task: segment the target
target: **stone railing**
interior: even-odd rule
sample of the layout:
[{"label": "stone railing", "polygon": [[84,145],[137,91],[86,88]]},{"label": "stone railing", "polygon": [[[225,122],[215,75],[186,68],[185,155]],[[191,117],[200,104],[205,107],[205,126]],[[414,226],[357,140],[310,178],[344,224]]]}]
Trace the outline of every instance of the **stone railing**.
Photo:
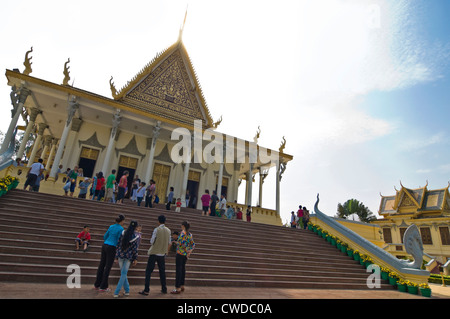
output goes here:
[{"label": "stone railing", "polygon": [[387,269],[391,272],[395,272],[399,277],[399,279],[416,283],[419,284],[428,283],[429,271],[409,267],[403,262],[381,248],[375,245],[358,234],[344,226],[332,218],[323,213],[318,208],[319,196],[318,194],[314,209],[318,226],[348,245],[348,246],[354,250],[358,250],[360,253],[370,257],[374,263],[382,268]]},{"label": "stone railing", "polygon": [[[254,222],[267,224],[281,226],[282,224],[281,217],[278,215],[276,210],[265,208],[252,206],[251,209],[252,209],[251,222]],[[245,217],[247,207],[245,204],[233,203],[228,202],[227,205],[229,205],[235,209],[240,208],[243,214],[243,220],[246,221],[246,215]]]}]

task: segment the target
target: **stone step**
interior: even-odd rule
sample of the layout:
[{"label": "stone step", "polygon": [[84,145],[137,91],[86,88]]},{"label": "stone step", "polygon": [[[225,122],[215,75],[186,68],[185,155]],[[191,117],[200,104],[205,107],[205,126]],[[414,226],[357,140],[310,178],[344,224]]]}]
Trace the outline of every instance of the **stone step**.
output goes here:
[{"label": "stone step", "polygon": [[[189,220],[196,244],[196,248],[187,265],[186,285],[213,286],[318,288],[329,289],[368,289],[366,282],[368,275],[362,266],[310,231],[206,216],[202,216],[200,211],[193,209],[182,209],[181,213],[164,210],[161,204],[158,208],[137,207],[133,202],[121,205],[48,194],[30,192],[15,189],[0,199],[0,216],[4,227],[0,232],[0,281],[19,281],[64,283],[68,278],[67,265],[78,264],[82,271],[82,283],[92,285],[95,279],[104,233],[120,213],[126,215],[126,223],[136,218],[143,227],[143,239],[139,251],[139,263],[128,272],[130,284],[143,284],[150,236],[157,224],[157,216],[164,214],[167,218],[166,227],[179,231],[182,220]],[[88,252],[74,252],[74,240],[84,224],[90,224],[92,241]],[[172,254],[166,258],[168,285],[174,285],[175,259]],[[120,273],[116,263],[111,271],[110,285],[117,283]],[[156,266],[151,284],[159,284],[158,270]],[[381,289],[391,289],[390,285],[384,283]]]},{"label": "stone step", "polygon": [[[235,280],[223,279],[219,278],[209,279],[186,278],[186,286],[225,287],[246,287],[269,288],[315,289],[322,289],[327,290],[332,289],[355,290],[367,290],[367,283],[349,283],[344,281],[335,283],[331,282],[295,282],[291,280],[285,281],[273,280],[249,280],[245,279]],[[59,284],[67,282],[68,273],[64,274],[55,274],[49,277],[48,275],[40,273],[18,273],[9,271],[7,272],[0,272],[0,281],[11,282],[21,282],[52,283]],[[95,280],[95,276],[81,276],[81,285],[92,285]],[[142,277],[137,278],[133,276],[128,276],[130,285],[143,285]],[[114,289],[120,276],[112,275],[109,278],[109,286]],[[159,278],[154,273],[149,284],[159,286]],[[393,290],[393,286],[386,284],[382,284],[380,289],[385,290]],[[167,287],[174,286],[174,278],[167,277]]]},{"label": "stone step", "polygon": [[[273,263],[294,264],[304,262],[308,263],[313,262],[332,265],[343,264],[353,262],[349,259],[344,259],[340,261],[324,257],[308,256],[300,256],[293,258],[279,260],[279,255],[271,255],[245,254],[238,255],[233,252],[222,251],[218,252],[214,250],[200,249],[194,251],[195,258],[202,259],[229,260],[262,262]],[[54,242],[37,242],[33,240],[13,239],[6,239],[0,238],[0,245],[5,246],[7,245],[13,247],[21,247],[25,246],[31,248],[55,250],[67,250],[65,251],[73,250],[74,246],[73,244]],[[100,250],[100,247],[91,247],[89,251],[94,251],[94,248],[99,254]],[[140,254],[146,256],[146,250],[140,250]]]},{"label": "stone step", "polygon": [[[312,247],[308,248],[302,247],[291,249],[283,247],[280,248],[276,245],[266,245],[262,246],[257,244],[249,245],[245,245],[245,250],[240,243],[231,242],[230,244],[223,245],[222,251],[229,251],[237,254],[241,253],[260,254],[262,253],[271,255],[272,254],[286,253],[292,256],[319,256],[325,254],[328,258],[335,259],[345,260],[348,258],[342,254],[328,256],[330,252],[331,254],[337,249],[328,244],[327,247],[323,248],[320,254],[316,253]],[[58,230],[42,232],[38,233],[34,232],[29,228],[20,227],[16,226],[10,226],[9,231],[0,231],[0,238],[7,239],[17,239],[41,242],[48,241],[53,242],[57,241],[59,242],[73,244],[76,233],[69,233]],[[224,244],[221,240],[213,240],[205,238],[208,240],[202,241],[197,245],[197,249],[201,249],[214,250],[218,244]],[[100,247],[103,239],[99,236],[93,236],[91,243],[91,247]],[[151,245],[148,240],[142,240],[140,247],[142,251],[147,251]],[[26,228],[28,232],[21,234],[18,239],[17,232],[12,231],[13,227],[19,230],[19,227],[23,232]],[[195,236],[195,239],[199,238],[201,236]]]},{"label": "stone step", "polygon": [[[245,247],[258,249],[263,251],[275,249],[278,251],[289,253],[313,253],[318,250],[328,254],[333,252],[337,249],[314,234],[309,232],[310,239],[307,245],[300,245],[291,240],[285,241],[275,236],[273,240],[267,241],[263,245],[252,237],[249,239],[238,239],[228,234],[221,237],[215,236],[215,233],[208,230],[199,229],[194,235],[195,240],[199,240],[207,245],[214,245],[221,244],[226,247],[235,247],[242,248],[242,242],[245,241]],[[15,212],[11,211],[5,212],[0,209],[0,218],[6,221],[4,225],[13,228],[17,228],[20,222],[20,228],[29,230],[30,234],[37,235],[59,237],[64,237],[71,236],[70,240],[73,240],[81,229],[83,224],[78,224],[72,220],[69,223],[48,218],[44,220],[44,216],[38,216],[25,212]],[[101,244],[104,232],[98,233],[92,232],[92,240],[93,244]],[[143,247],[148,244],[149,235],[146,237],[144,232],[143,243]],[[71,231],[67,230],[71,225]],[[66,229],[62,235],[62,229]],[[15,217],[14,221],[10,220]],[[234,239],[230,240],[230,236]]]},{"label": "stone step", "polygon": [[[352,273],[366,273],[359,263],[355,262],[347,263],[334,263],[312,262],[296,264],[288,263],[267,263],[267,259],[258,260],[254,259],[250,260],[244,260],[235,258],[228,260],[218,260],[210,258],[196,258],[189,259],[189,265],[197,265],[214,266],[221,265],[231,269],[242,267],[255,268],[272,271],[273,270],[293,271],[312,270],[318,270],[328,272],[338,271]],[[43,260],[49,260],[42,263],[55,262],[54,259],[69,260],[85,260],[98,262],[100,258],[100,252],[89,249],[87,252],[76,252],[72,250],[53,250],[16,246],[4,246],[0,245],[1,256],[17,255],[18,256],[28,256],[31,258],[37,256]],[[139,261],[146,263],[147,255],[140,255]],[[170,259],[174,257],[170,255],[166,258]]]},{"label": "stone step", "polygon": [[[345,277],[352,276],[363,278],[367,278],[367,273],[360,267],[353,269],[353,274],[350,267],[342,267],[338,268],[325,265],[318,270],[318,267],[304,266],[299,266],[289,269],[283,268],[278,265],[267,265],[260,263],[254,263],[228,262],[222,261],[218,264],[216,260],[209,264],[206,260],[191,259],[188,263],[189,269],[206,272],[211,271],[215,272],[220,271],[226,272],[232,270],[239,272],[245,272],[265,274],[291,274],[294,272],[303,274],[318,275],[322,273],[329,275]],[[49,264],[66,266],[72,264],[79,264],[85,266],[97,267],[101,256],[97,254],[94,256],[80,251],[71,254],[67,254],[63,257],[46,256],[38,255],[4,253],[0,254],[0,260],[5,263],[9,263],[13,262],[20,263]],[[146,256],[141,257],[135,268],[145,270],[147,260]],[[175,267],[173,255],[167,257],[166,268],[171,269]]]},{"label": "stone step", "polygon": [[[212,271],[200,271],[192,267],[187,267],[186,285],[190,285],[191,278],[198,280],[210,280],[217,278],[224,280],[240,281],[244,280],[257,281],[265,281],[263,280],[286,282],[291,280],[298,283],[322,282],[331,283],[349,283],[358,284],[365,283],[367,277],[361,277],[353,276],[343,277],[338,274],[331,275],[325,274],[298,273],[280,274],[266,273],[266,274],[246,272]],[[50,276],[58,276],[59,279],[67,279],[71,273],[67,271],[67,265],[23,263],[15,263],[15,272],[20,273],[31,273],[47,274]],[[145,269],[131,267],[129,271],[129,277],[134,278],[133,284],[143,283],[145,276]],[[92,266],[80,265],[80,272],[82,277],[86,276],[95,278],[97,271],[97,265]],[[116,263],[111,270],[111,278],[120,278],[120,269]],[[175,268],[173,267],[166,267],[166,275],[169,280],[175,278]],[[9,263],[0,262],[0,273],[9,271],[11,267]],[[159,278],[158,268],[156,267],[151,277]]]}]

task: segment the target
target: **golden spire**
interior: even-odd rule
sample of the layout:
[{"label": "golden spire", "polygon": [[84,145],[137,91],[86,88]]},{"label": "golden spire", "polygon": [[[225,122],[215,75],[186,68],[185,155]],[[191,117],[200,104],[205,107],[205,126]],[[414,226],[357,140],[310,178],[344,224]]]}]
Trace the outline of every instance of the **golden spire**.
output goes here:
[{"label": "golden spire", "polygon": [[186,10],[184,20],[179,32],[179,37],[178,41],[181,42],[182,38],[182,33],[183,33],[186,20],[187,16],[187,11],[188,7],[186,7]]}]

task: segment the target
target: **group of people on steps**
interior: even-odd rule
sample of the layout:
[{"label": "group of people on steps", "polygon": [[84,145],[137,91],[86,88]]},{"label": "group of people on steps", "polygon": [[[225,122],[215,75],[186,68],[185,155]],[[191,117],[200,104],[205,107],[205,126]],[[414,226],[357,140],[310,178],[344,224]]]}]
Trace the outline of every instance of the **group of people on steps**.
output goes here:
[{"label": "group of people on steps", "polygon": [[[141,227],[137,221],[132,220],[126,230],[124,228],[125,216],[119,215],[114,224],[110,226],[104,235],[104,240],[101,251],[101,256],[94,285],[94,289],[103,292],[111,291],[108,284],[110,271],[115,260],[118,261],[121,273],[118,283],[114,292],[114,297],[118,297],[122,289],[124,290],[124,296],[128,296],[130,292],[130,286],[127,277],[129,269],[137,264],[138,254],[138,249],[142,239]],[[184,291],[184,285],[186,270],[186,263],[195,247],[195,243],[192,235],[189,230],[191,225],[186,221],[181,222],[181,232],[175,232],[172,234],[170,229],[165,224],[167,218],[163,215],[159,215],[158,220],[159,226],[154,229],[150,242],[151,245],[149,250],[144,282],[144,289],[138,293],[145,296],[149,295],[151,275],[156,264],[158,265],[161,288],[161,293],[167,293],[165,265],[165,258],[170,249],[175,252],[176,275],[175,276],[175,288],[170,292],[173,294],[178,294]]]}]

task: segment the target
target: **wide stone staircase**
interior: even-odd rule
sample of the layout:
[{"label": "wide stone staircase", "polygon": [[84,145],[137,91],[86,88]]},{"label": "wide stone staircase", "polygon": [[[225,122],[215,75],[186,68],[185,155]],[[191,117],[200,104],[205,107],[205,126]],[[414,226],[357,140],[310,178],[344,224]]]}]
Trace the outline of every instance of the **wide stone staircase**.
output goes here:
[{"label": "wide stone staircase", "polygon": [[[68,266],[73,264],[80,265],[82,284],[93,285],[100,256],[103,235],[119,214],[126,215],[125,228],[133,218],[142,225],[143,238],[140,246],[138,264],[130,269],[128,276],[131,285],[143,285],[150,238],[154,228],[158,226],[157,217],[163,213],[167,219],[166,225],[173,231],[180,230],[182,220],[189,220],[196,247],[187,264],[186,285],[197,286],[269,287],[284,288],[347,289],[368,289],[366,282],[369,275],[362,266],[310,231],[204,216],[197,210],[183,208],[179,213],[158,208],[137,207],[134,202],[120,205],[14,189],[0,198],[0,219],[2,223],[0,230],[0,282],[31,282],[64,284],[72,271],[68,271]],[[74,240],[85,224],[89,225],[92,238],[90,249],[86,252],[75,251]],[[173,285],[175,277],[175,258],[171,253],[166,259],[167,285]],[[114,288],[120,276],[119,267],[115,262],[110,277],[110,286]],[[156,266],[150,284],[159,285],[158,271]],[[393,289],[387,282],[383,282],[381,289]]]}]

